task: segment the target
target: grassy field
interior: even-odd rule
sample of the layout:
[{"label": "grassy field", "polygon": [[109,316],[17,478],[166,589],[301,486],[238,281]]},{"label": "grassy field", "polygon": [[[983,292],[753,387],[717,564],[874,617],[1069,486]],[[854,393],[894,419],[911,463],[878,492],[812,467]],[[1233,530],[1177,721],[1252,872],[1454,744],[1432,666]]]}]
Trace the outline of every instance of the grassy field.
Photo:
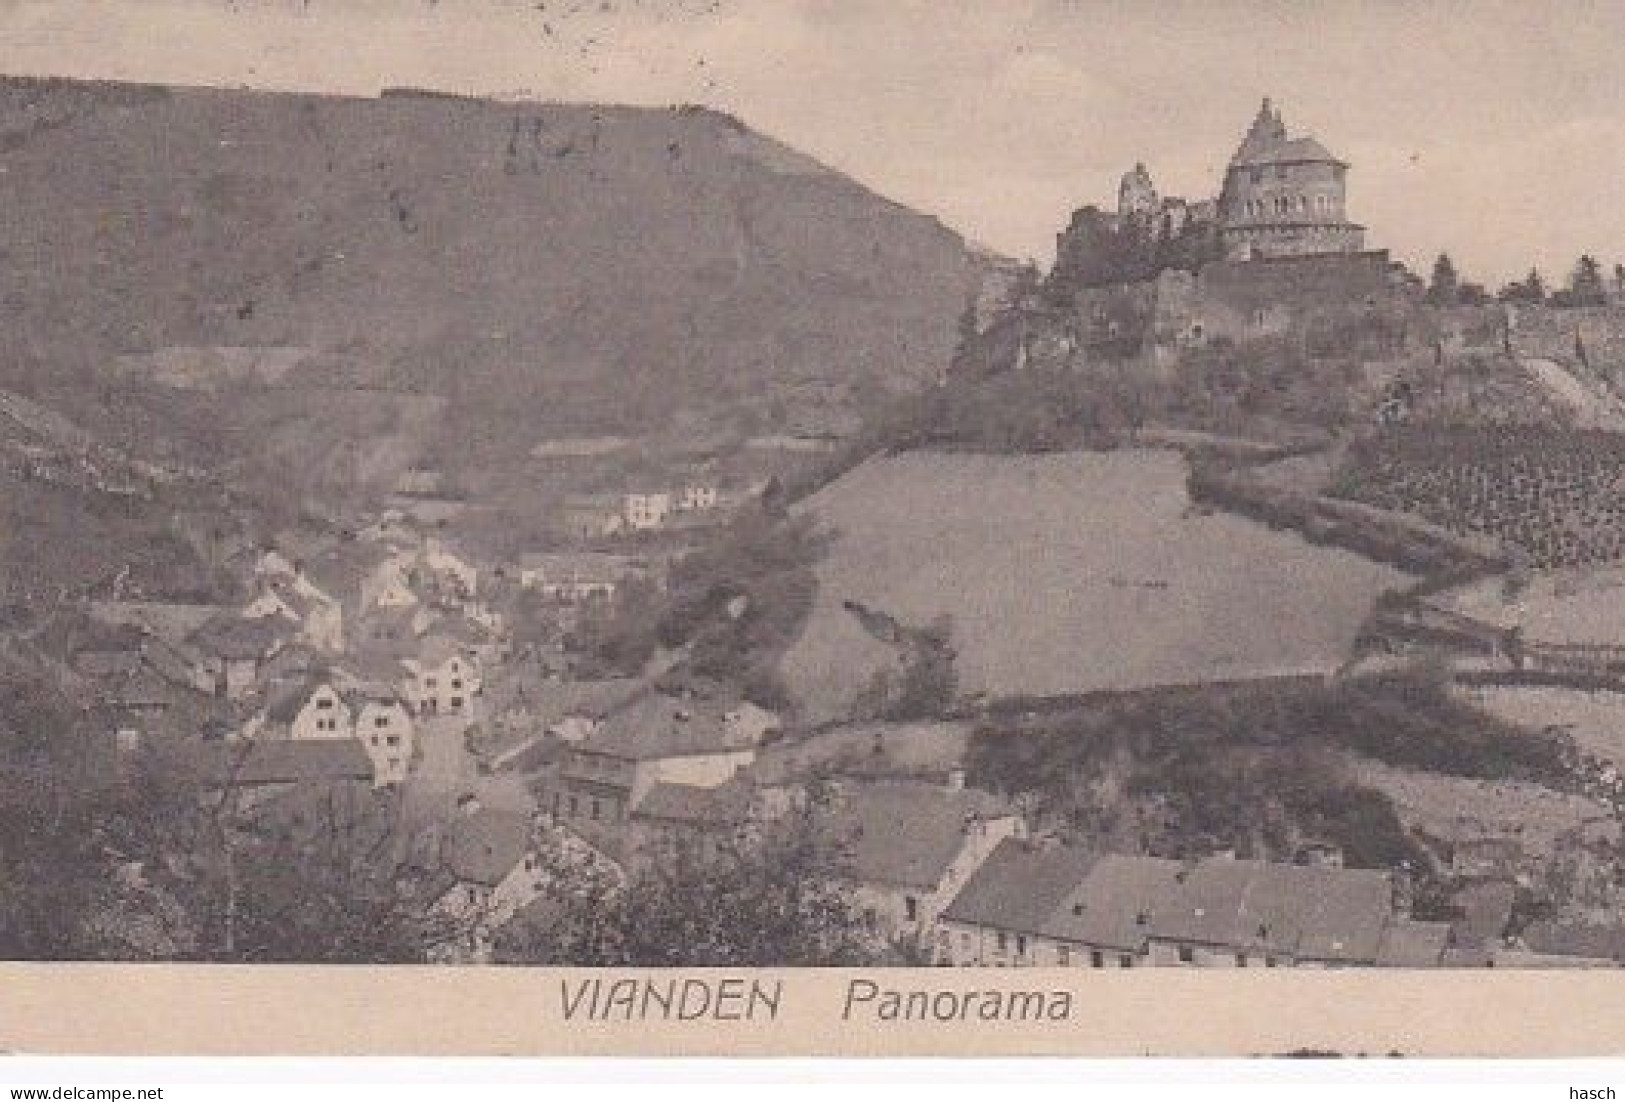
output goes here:
[{"label": "grassy field", "polygon": [[1407,828],[1445,839],[1486,835],[1505,835],[1517,838],[1528,854],[1548,858],[1580,831],[1611,832],[1617,830],[1605,806],[1580,796],[1564,794],[1536,784],[1513,781],[1488,781],[1392,767],[1366,759],[1351,758],[1351,774],[1358,782],[1387,796]]},{"label": "grassy field", "polygon": [[1580,749],[1614,765],[1618,769],[1625,769],[1625,694],[1610,692],[1590,692],[1560,687],[1540,687],[1507,686],[1475,688],[1463,694],[1467,701],[1500,719],[1536,730],[1555,727],[1568,733]]},{"label": "grassy field", "polygon": [[1329,671],[1343,662],[1376,594],[1406,580],[1398,571],[1240,518],[1194,509],[1186,496],[1184,461],[1171,451],[1122,451],[1009,457],[921,452],[869,462],[802,503],[836,538],[818,570],[819,594],[806,630],[785,658],[785,678],[812,718],[840,715],[872,671],[896,658],[841,607],[853,600],[915,626],[951,615],[962,693],[1045,696]]},{"label": "grassy field", "polygon": [[1435,596],[1432,600],[1446,609],[1504,627],[1520,627],[1529,642],[1625,646],[1625,567],[1606,567],[1557,569],[1532,573],[1515,592],[1509,592],[1500,578],[1485,579]]}]

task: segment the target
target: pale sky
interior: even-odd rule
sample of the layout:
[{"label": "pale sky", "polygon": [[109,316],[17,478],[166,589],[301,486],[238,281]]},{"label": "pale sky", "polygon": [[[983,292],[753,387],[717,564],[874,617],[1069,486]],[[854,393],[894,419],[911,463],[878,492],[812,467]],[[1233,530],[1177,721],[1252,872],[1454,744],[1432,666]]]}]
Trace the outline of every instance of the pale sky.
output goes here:
[{"label": "pale sky", "polygon": [[1368,241],[1424,269],[1439,249],[1450,251],[1467,277],[1497,283],[1538,263],[1552,283],[1585,251],[1611,265],[1625,255],[1625,0],[1280,2],[1228,0],[632,0],[0,0],[0,71],[365,94],[397,84],[514,98],[716,106],[1001,252],[1050,262],[1055,234],[1077,205],[1114,202],[1118,175],[1141,159],[1165,193],[1207,198],[1264,94],[1281,104],[1290,131],[1312,133],[1351,164],[1350,213],[1369,226]]}]

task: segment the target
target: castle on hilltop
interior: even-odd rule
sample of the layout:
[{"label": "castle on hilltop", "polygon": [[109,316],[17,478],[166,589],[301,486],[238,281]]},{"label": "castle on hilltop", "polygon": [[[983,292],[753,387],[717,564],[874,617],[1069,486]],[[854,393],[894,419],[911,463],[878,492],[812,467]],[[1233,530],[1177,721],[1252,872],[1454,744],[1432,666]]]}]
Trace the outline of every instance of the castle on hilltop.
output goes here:
[{"label": "castle on hilltop", "polygon": [[1306,350],[1387,356],[1413,338],[1421,284],[1383,251],[1366,249],[1364,228],[1347,217],[1347,165],[1313,137],[1290,135],[1278,108],[1266,97],[1225,169],[1216,198],[1193,201],[1160,194],[1145,164],[1137,164],[1120,178],[1115,211],[1091,205],[1077,209],[1057,241],[1056,262],[1042,281],[1032,275],[1003,308],[1004,325],[978,324],[981,352],[965,361],[970,364],[1061,365],[1139,357],[1167,365],[1189,350],[1220,342],[1239,344],[1273,339]]},{"label": "castle on hilltop", "polygon": [[1279,110],[1266,97],[1244,140],[1228,164],[1217,207],[1219,233],[1228,259],[1245,259],[1255,256],[1279,256],[1358,252],[1363,248],[1364,228],[1346,217],[1346,179],[1348,166],[1311,136],[1289,138]]},{"label": "castle on hilltop", "polygon": [[1346,211],[1346,179],[1349,166],[1311,136],[1289,137],[1280,110],[1266,97],[1242,142],[1228,163],[1217,200],[1190,201],[1160,196],[1144,163],[1138,163],[1120,179],[1114,230],[1135,227],[1155,239],[1169,240],[1204,232],[1213,240],[1215,257],[1231,260],[1360,252],[1364,246],[1364,227],[1349,220]]}]

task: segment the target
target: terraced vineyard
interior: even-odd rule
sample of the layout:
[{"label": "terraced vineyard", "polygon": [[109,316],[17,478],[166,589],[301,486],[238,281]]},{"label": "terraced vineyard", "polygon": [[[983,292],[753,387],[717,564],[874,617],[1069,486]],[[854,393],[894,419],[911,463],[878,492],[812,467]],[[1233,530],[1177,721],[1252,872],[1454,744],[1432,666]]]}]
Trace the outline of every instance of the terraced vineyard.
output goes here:
[{"label": "terraced vineyard", "polygon": [[1467,429],[1413,428],[1392,430],[1352,446],[1330,489],[1334,495],[1416,515],[1459,533],[1484,535],[1522,553],[1536,567],[1585,565],[1625,560],[1625,434],[1606,431],[1506,426]]}]

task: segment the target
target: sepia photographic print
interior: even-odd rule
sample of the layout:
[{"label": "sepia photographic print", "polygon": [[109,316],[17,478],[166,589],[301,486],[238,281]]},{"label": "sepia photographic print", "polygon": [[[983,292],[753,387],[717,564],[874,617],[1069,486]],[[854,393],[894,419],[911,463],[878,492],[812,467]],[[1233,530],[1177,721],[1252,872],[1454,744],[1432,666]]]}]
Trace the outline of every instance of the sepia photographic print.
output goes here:
[{"label": "sepia photographic print", "polygon": [[0,959],[0,1047],[69,1051],[1107,1053],[1599,1054],[1624,1046],[1625,694],[1625,8],[1621,4],[797,0],[14,0],[0,5]]}]

